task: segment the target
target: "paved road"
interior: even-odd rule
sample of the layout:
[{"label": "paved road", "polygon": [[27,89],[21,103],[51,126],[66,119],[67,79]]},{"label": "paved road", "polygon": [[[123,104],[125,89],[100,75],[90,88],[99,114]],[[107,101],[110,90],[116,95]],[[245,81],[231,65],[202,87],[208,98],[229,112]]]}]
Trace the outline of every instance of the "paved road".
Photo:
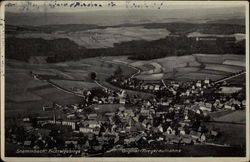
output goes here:
[{"label": "paved road", "polygon": [[130,78],[134,78],[135,76],[140,74],[141,73],[141,69],[138,68],[131,65],[127,63],[115,61],[106,60],[102,59],[103,61],[115,64],[121,64],[127,66],[136,70],[136,72],[130,76]]},{"label": "paved road", "polygon": [[216,84],[230,79],[237,77],[246,73],[246,71],[242,71],[242,72],[234,74],[233,76],[229,76],[227,77],[214,82]]}]

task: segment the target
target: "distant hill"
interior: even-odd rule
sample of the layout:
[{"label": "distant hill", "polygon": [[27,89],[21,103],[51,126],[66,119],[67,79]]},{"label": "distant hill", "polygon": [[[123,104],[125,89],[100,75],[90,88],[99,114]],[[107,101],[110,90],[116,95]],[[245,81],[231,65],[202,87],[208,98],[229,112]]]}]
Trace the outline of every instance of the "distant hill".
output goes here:
[{"label": "distant hill", "polygon": [[235,42],[235,39],[228,37],[219,38],[213,41],[209,40],[202,41],[198,41],[194,38],[189,38],[185,36],[181,36],[179,37],[166,37],[165,39],[161,39],[152,41],[147,41],[143,40],[124,42],[117,44],[113,47],[109,48],[89,49],[84,48],[79,46],[75,43],[66,38],[64,39],[46,40],[39,38],[18,38],[12,37],[6,38],[6,50],[5,54],[6,58],[11,59],[15,59],[28,62],[31,56],[47,56],[47,62],[60,62],[72,60],[77,60],[81,58],[93,57],[102,56],[111,56],[128,55],[130,59],[143,60],[147,60],[169,56],[178,56],[187,55],[195,53],[218,54],[245,54],[245,40],[237,42]]},{"label": "distant hill", "polygon": [[200,8],[173,9],[170,7],[166,9],[157,10],[147,9],[137,9],[101,10],[90,11],[76,12],[61,12],[56,13],[32,12],[33,13],[25,12],[10,12],[9,13],[7,9],[5,15],[6,25],[25,25],[32,26],[51,25],[74,24],[92,24],[102,26],[110,26],[123,24],[127,23],[131,24],[152,23],[160,23],[179,22],[200,23],[210,21],[217,21],[229,19],[245,19],[244,7],[224,7],[204,8],[204,6]]},{"label": "distant hill", "polygon": [[221,21],[226,23],[217,22],[213,21],[215,22],[205,23],[188,23],[184,22],[162,23],[154,23],[132,24],[126,24],[114,25],[102,26],[90,24],[73,24],[53,25],[49,25],[35,26],[37,27],[32,26],[22,25],[23,26],[10,25],[6,24],[6,33],[8,34],[12,33],[25,32],[39,32],[46,33],[59,32],[61,31],[66,32],[85,31],[83,30],[99,29],[123,27],[131,27],[142,26],[149,29],[154,28],[154,29],[161,28],[165,28],[173,34],[186,34],[197,31],[201,33],[208,34],[226,34],[245,33],[245,25],[238,24],[234,24],[227,21]]}]

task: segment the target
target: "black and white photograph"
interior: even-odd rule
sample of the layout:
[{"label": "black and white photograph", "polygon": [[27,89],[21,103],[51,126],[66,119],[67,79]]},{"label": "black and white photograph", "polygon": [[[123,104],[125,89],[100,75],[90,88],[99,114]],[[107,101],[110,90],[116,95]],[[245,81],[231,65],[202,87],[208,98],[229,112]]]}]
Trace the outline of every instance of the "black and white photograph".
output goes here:
[{"label": "black and white photograph", "polygon": [[248,83],[249,67],[248,61],[249,57],[248,41],[249,37],[248,7],[249,3],[242,1],[231,2],[145,1],[6,1],[0,5],[3,10],[1,17],[1,145],[1,156],[3,160],[10,158],[80,158],[160,158],[180,158],[186,157],[204,158],[208,157],[221,158],[239,158],[243,161],[247,161],[249,149],[248,135],[249,131],[249,87]]}]

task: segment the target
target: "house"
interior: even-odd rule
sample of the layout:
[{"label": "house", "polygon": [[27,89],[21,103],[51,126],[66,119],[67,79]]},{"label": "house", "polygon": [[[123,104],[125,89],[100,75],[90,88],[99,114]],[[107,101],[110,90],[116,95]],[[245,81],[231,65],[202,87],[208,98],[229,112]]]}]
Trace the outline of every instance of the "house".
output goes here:
[{"label": "house", "polygon": [[175,136],[171,138],[170,141],[171,144],[179,144],[181,140],[181,138],[176,136]]},{"label": "house", "polygon": [[26,140],[26,142],[25,140],[23,145],[29,147],[31,146],[31,141],[30,140]]},{"label": "house", "polygon": [[200,141],[203,142],[206,140],[206,137],[204,133],[202,133],[202,135],[200,137]]},{"label": "house", "polygon": [[75,116],[75,114],[70,114],[68,115],[67,116],[68,119],[73,119]]},{"label": "house", "polygon": [[108,98],[108,102],[112,104],[113,103],[114,103],[115,98],[113,96],[109,96]]},{"label": "house", "polygon": [[163,132],[163,128],[161,124],[157,127],[159,131],[159,132]]},{"label": "house", "polygon": [[138,117],[133,117],[133,119],[132,117],[133,121],[138,122],[139,122],[139,121]]},{"label": "house", "polygon": [[53,107],[51,106],[46,105],[42,107],[42,110],[45,111],[52,111],[53,109]]},{"label": "house", "polygon": [[66,147],[77,148],[78,141],[65,141],[65,145]]},{"label": "house", "polygon": [[93,131],[93,129],[91,128],[80,127],[79,130],[79,132],[86,133],[92,133]]},{"label": "house", "polygon": [[106,115],[105,116],[109,117],[114,116],[115,113],[113,112],[108,112],[104,114]]},{"label": "house", "polygon": [[150,85],[144,85],[144,90],[148,90],[149,86]]},{"label": "house", "polygon": [[146,107],[150,107],[152,105],[150,101],[144,101],[143,105]]},{"label": "house", "polygon": [[197,81],[196,86],[196,87],[200,87],[198,88],[202,87],[201,81]]},{"label": "house", "polygon": [[214,137],[218,136],[218,132],[213,130],[210,131],[211,136],[215,136]]},{"label": "house", "polygon": [[99,127],[95,127],[94,129],[93,127],[93,132],[95,135],[99,135],[100,131],[100,128]]},{"label": "house", "polygon": [[97,114],[88,114],[87,116],[89,120],[96,120],[98,116]]},{"label": "house", "polygon": [[150,90],[154,90],[154,86],[152,85],[150,85],[148,89]]},{"label": "house", "polygon": [[209,111],[210,113],[211,110],[212,109],[204,106],[200,106],[200,110],[205,111]]},{"label": "house", "polygon": [[198,140],[196,139],[200,139],[201,135],[201,133],[200,132],[192,131],[191,130],[190,135],[192,138]]},{"label": "house", "polygon": [[125,139],[124,138],[124,143],[127,144],[129,144],[136,141],[137,140],[133,137]]},{"label": "house", "polygon": [[92,100],[93,102],[94,103],[98,103],[98,97],[96,96],[94,96]]},{"label": "house", "polygon": [[205,79],[204,82],[206,84],[210,84],[210,80],[209,79]]},{"label": "house", "polygon": [[119,101],[120,104],[125,104],[126,103],[126,99],[124,98],[120,98]]},{"label": "house", "polygon": [[207,108],[211,109],[212,108],[212,104],[207,102],[208,103],[205,103],[206,108]]},{"label": "house", "polygon": [[155,85],[154,89],[155,91],[159,91],[160,89],[160,85]]},{"label": "house", "polygon": [[99,127],[100,129],[101,125],[98,121],[88,120],[90,121],[84,121],[84,125],[88,127],[89,128],[94,128]]},{"label": "house", "polygon": [[120,90],[120,92],[118,94],[119,98],[125,98],[126,96],[126,91],[124,90]]},{"label": "house", "polygon": [[142,116],[148,116],[150,114],[150,110],[145,109],[141,109],[141,112],[140,112]]},{"label": "house", "polygon": [[134,115],[134,113],[132,109],[125,109],[124,114],[125,112],[125,116],[128,116],[133,117]]},{"label": "house", "polygon": [[160,103],[162,106],[169,106],[171,104],[168,102],[164,101]]},{"label": "house", "polygon": [[37,130],[36,129],[37,134],[39,134],[43,136],[49,136],[49,135],[51,131],[52,130],[48,129],[41,128]]},{"label": "house", "polygon": [[25,117],[24,119],[23,117],[23,122],[30,122],[30,118],[29,117]]},{"label": "house", "polygon": [[171,127],[169,126],[166,131],[168,135],[169,134],[172,134],[173,131]]},{"label": "house", "polygon": [[224,105],[224,108],[227,109],[232,109],[232,107],[230,103],[228,102],[227,101]]},{"label": "house", "polygon": [[180,85],[178,83],[174,83],[171,85],[175,88],[179,88]]},{"label": "house", "polygon": [[190,138],[185,137],[187,138],[182,138],[181,140],[181,144],[182,143],[186,145],[189,145],[193,143],[192,139]]},{"label": "house", "polygon": [[181,127],[179,127],[178,130],[180,134],[181,135],[185,135],[186,134],[185,130]]},{"label": "house", "polygon": [[76,128],[77,122],[75,121],[65,120],[67,121],[62,121],[61,124],[65,126],[71,126],[74,131]]},{"label": "house", "polygon": [[122,106],[118,108],[119,112],[124,112],[126,108]]}]

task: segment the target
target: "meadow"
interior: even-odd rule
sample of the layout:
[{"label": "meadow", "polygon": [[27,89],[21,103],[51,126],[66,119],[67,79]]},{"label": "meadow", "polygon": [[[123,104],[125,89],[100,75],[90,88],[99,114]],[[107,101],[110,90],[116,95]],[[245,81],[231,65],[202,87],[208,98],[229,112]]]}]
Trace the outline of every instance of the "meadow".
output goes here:
[{"label": "meadow", "polygon": [[[129,76],[137,72],[137,70],[131,67],[139,68],[142,72],[134,77],[147,81],[162,80],[160,79],[172,80],[172,79],[184,81],[208,78],[212,80],[217,80],[233,73],[244,69],[245,57],[236,55],[217,55],[195,54],[193,55],[176,57],[178,56],[167,57],[160,59],[156,59],[149,61],[141,61],[129,60],[126,56],[98,57],[83,59],[76,61],[71,61],[59,63],[53,63],[49,64],[45,63],[36,64],[28,63],[12,60],[6,60],[6,87],[5,91],[6,95],[6,110],[19,111],[28,111],[30,112],[40,110],[44,104],[55,102],[65,105],[79,102],[81,98],[72,94],[62,91],[51,85],[47,82],[36,79],[31,75],[31,72],[38,74],[57,85],[71,91],[73,87],[86,89],[90,89],[94,87],[100,87],[89,76],[90,72],[95,72],[97,81],[102,85],[111,89],[117,90],[121,89],[107,83],[106,79],[112,75],[117,68],[121,67],[123,74]],[[231,82],[237,84],[244,84],[245,79],[244,75],[228,80]],[[144,98],[149,98],[151,94],[133,91],[126,91],[130,94],[137,94]]]},{"label": "meadow", "polygon": [[144,40],[148,41],[157,40],[163,38],[164,38],[170,34],[170,32],[164,28],[152,29],[148,29],[141,26],[137,26],[133,27],[109,27],[102,29],[92,29],[79,31],[67,32],[54,32],[49,34],[47,33],[23,33],[17,34],[16,38],[42,38],[46,40],[50,40],[62,38],[67,38],[73,41],[77,44],[84,47],[89,48],[103,48],[114,47],[114,44],[118,43],[131,41],[136,40]]},{"label": "meadow", "polygon": [[72,61],[60,63],[49,64],[45,63],[37,64],[25,63],[20,61],[12,60],[6,60],[6,86],[5,90],[6,96],[6,114],[10,115],[12,116],[14,111],[16,114],[21,114],[34,113],[45,114],[41,111],[43,105],[48,105],[54,102],[62,105],[66,105],[78,103],[81,101],[81,97],[79,97],[61,90],[51,85],[47,81],[43,81],[33,77],[31,73],[37,74],[44,79],[49,81],[58,86],[71,91],[73,87],[78,88],[82,88],[86,90],[97,87],[100,87],[90,78],[89,73],[92,72],[96,72],[97,79],[101,82],[105,83],[105,79],[108,77],[120,66],[125,75],[130,75],[135,72],[135,70],[125,65],[115,64],[108,62],[106,62],[100,58],[90,58],[88,59],[84,59],[77,61]]},{"label": "meadow", "polygon": [[192,54],[194,55],[180,56],[175,56],[167,57],[159,59],[155,59],[148,61],[133,61],[128,59],[124,56],[116,57],[106,57],[109,59],[116,62],[121,62],[125,64],[128,64],[135,67],[140,69],[141,71],[140,75],[135,76],[137,79],[150,81],[155,80],[159,80],[164,79],[171,80],[171,79],[183,81],[190,80],[195,80],[199,79],[202,80],[208,78],[214,81],[225,77],[233,73],[235,73],[245,69],[245,56],[241,55],[225,54],[226,55],[208,54]]},{"label": "meadow", "polygon": [[213,118],[213,120],[216,121],[228,122],[237,123],[246,123],[246,111],[244,110],[240,110],[236,111],[231,111],[227,112],[224,114],[216,117],[215,115]]}]

